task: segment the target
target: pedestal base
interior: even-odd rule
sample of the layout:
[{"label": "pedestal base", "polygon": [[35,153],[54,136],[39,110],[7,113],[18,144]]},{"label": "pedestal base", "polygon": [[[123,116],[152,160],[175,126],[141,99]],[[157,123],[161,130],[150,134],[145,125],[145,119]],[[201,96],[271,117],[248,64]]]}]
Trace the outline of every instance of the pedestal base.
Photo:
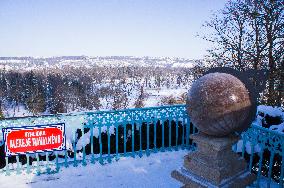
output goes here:
[{"label": "pedestal base", "polygon": [[232,151],[232,145],[237,142],[239,138],[235,136],[231,136],[220,138],[210,136],[200,133],[192,136],[193,140],[197,145],[197,151],[188,154],[184,159],[184,166],[180,170],[176,170],[172,172],[172,177],[184,183],[186,185],[183,187],[197,188],[210,187],[218,187],[241,188],[251,184],[256,179],[255,176],[247,171],[247,165],[244,159],[240,157]]}]

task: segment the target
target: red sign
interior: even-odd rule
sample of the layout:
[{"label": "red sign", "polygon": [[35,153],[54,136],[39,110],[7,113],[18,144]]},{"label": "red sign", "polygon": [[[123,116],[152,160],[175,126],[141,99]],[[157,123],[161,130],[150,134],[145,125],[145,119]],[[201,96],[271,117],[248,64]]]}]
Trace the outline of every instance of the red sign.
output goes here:
[{"label": "red sign", "polygon": [[61,124],[43,125],[34,126],[16,127],[6,128],[2,129],[5,144],[5,148],[6,156],[22,154],[30,153],[66,150],[65,128],[65,123],[59,123]]}]

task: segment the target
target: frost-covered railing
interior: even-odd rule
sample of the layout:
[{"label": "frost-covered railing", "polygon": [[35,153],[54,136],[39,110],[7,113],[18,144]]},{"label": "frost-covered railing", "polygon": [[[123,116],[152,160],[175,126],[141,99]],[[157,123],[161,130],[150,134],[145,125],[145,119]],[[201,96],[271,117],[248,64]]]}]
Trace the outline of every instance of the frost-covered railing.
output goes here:
[{"label": "frost-covered railing", "polygon": [[242,140],[239,142],[241,147],[242,157],[245,157],[249,163],[248,167],[250,171],[257,174],[257,188],[260,184],[261,176],[267,177],[267,187],[270,187],[272,179],[278,183],[279,183],[279,187],[283,187],[284,165],[284,134],[279,132],[273,131],[266,128],[261,127],[253,123],[251,127],[246,132],[242,134]]},{"label": "frost-covered railing", "polygon": [[[71,114],[65,114],[46,116],[8,119],[0,121],[0,128],[41,125],[46,124],[65,123],[66,128],[66,151],[57,151],[16,156],[4,157],[3,145],[3,141],[0,142],[1,149],[0,152],[1,160],[5,161],[0,171],[8,175],[12,172],[19,174],[23,172],[40,174],[57,172],[63,166],[67,167],[70,165],[76,166],[81,163],[83,165],[98,162],[102,164],[106,162],[110,162],[114,159],[118,160],[120,156],[141,156],[144,154],[149,155],[153,152],[190,148],[191,142],[189,136],[197,130],[191,125],[184,105],[169,106],[111,111],[86,112]],[[1,140],[3,135],[0,135]]]}]

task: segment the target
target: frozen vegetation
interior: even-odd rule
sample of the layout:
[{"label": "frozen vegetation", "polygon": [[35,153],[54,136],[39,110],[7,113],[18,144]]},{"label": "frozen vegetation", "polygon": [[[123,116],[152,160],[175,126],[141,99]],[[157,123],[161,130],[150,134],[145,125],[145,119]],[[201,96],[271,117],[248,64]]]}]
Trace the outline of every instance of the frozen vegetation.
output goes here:
[{"label": "frozen vegetation", "polygon": [[68,56],[64,57],[41,58],[23,57],[0,57],[0,101],[2,116],[7,118],[12,117],[27,116],[85,111],[112,110],[130,108],[137,108],[178,103],[184,103],[185,94],[192,82],[201,72],[204,63],[199,60],[190,60],[178,58],[170,58],[162,57],[158,58],[144,57],[98,57],[76,56]]}]

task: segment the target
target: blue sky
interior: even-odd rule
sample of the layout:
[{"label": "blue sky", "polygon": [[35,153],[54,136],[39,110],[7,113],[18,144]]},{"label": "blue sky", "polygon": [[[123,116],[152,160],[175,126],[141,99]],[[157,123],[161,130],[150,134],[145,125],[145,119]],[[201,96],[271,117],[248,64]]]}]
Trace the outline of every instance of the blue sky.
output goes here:
[{"label": "blue sky", "polygon": [[204,22],[209,19],[212,12],[222,8],[227,0],[111,0],[0,0],[0,56],[50,56],[73,55],[106,56],[114,55],[139,56],[157,56],[182,57],[194,59],[203,57],[208,46],[206,42],[196,36],[198,32],[207,33],[206,29],[201,27]]}]

